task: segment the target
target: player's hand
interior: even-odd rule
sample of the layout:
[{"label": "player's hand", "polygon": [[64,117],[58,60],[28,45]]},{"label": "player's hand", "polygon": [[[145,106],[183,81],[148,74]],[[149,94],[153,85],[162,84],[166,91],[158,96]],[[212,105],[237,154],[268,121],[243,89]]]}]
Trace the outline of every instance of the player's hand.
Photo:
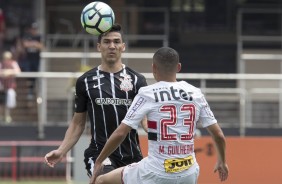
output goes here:
[{"label": "player's hand", "polygon": [[54,150],[46,154],[44,158],[45,160],[45,162],[48,166],[53,168],[55,165],[57,163],[61,161],[63,157],[63,154],[58,150]]},{"label": "player's hand", "polygon": [[103,164],[101,163],[95,162],[94,167],[93,173],[91,179],[90,178],[90,183],[88,184],[95,184],[96,180],[99,175],[101,175],[101,173],[103,169]]},{"label": "player's hand", "polygon": [[229,168],[228,170],[228,165],[226,163],[218,162],[217,163],[214,169],[214,172],[218,172],[220,180],[223,181],[224,181],[228,178]]}]

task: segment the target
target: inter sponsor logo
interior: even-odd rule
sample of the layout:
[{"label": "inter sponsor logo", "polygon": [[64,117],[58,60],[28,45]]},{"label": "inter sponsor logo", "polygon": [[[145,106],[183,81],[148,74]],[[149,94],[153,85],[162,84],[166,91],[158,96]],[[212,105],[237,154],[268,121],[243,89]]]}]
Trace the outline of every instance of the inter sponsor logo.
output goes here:
[{"label": "inter sponsor logo", "polygon": [[130,99],[126,99],[110,98],[96,98],[95,101],[97,105],[125,105],[130,106],[132,104],[132,100]]},{"label": "inter sponsor logo", "polygon": [[163,101],[167,101],[183,99],[188,101],[192,101],[193,99],[190,93],[185,91],[182,89],[174,89],[172,85],[169,89],[162,90],[154,89],[155,93],[154,91],[155,102]]}]

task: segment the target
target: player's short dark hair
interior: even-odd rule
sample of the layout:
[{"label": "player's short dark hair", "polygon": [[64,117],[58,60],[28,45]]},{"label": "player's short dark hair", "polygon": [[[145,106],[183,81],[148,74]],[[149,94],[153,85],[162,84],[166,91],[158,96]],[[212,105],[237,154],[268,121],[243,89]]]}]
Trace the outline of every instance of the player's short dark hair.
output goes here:
[{"label": "player's short dark hair", "polygon": [[120,36],[123,36],[122,28],[121,25],[116,23],[116,24],[113,25],[111,29],[106,32],[99,35],[98,38],[98,43],[101,43],[102,37],[105,36],[110,32],[118,32],[122,35]]},{"label": "player's short dark hair", "polygon": [[157,66],[159,68],[163,71],[166,72],[176,72],[172,69],[176,69],[179,62],[179,55],[177,51],[169,47],[160,47],[155,53],[153,57],[153,61]]}]

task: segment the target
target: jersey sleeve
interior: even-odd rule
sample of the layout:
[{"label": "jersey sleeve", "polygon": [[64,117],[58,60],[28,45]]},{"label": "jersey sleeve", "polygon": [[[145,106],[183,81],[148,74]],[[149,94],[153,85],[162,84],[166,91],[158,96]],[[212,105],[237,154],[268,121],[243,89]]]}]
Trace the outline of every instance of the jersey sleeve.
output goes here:
[{"label": "jersey sleeve", "polygon": [[217,121],[214,116],[213,112],[211,110],[209,105],[204,96],[203,94],[202,97],[200,99],[200,104],[201,108],[200,112],[199,121],[202,126],[203,127],[207,127],[213,124],[217,123]]},{"label": "jersey sleeve", "polygon": [[84,82],[84,78],[80,77],[80,79],[79,77],[76,83],[75,92],[75,112],[83,112],[87,111],[87,103],[88,97],[86,91],[86,86]]},{"label": "jersey sleeve", "polygon": [[133,128],[133,129],[137,129],[140,123],[144,117],[150,110],[150,103],[148,99],[143,95],[142,94],[138,94],[134,99],[132,104],[129,109],[125,117],[122,121],[122,123],[124,123],[129,126]]}]

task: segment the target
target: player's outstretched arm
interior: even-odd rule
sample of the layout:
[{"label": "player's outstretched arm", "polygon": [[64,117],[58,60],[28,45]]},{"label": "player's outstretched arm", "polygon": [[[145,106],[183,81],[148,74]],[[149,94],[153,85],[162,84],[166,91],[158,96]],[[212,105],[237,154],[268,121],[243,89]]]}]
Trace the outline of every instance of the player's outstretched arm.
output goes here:
[{"label": "player's outstretched arm", "polygon": [[207,129],[211,135],[214,141],[216,146],[217,152],[218,157],[217,162],[214,169],[214,172],[218,172],[220,180],[223,181],[225,181],[228,177],[229,170],[226,161],[226,157],[225,152],[226,146],[225,137],[219,125],[217,123],[207,127]]},{"label": "player's outstretched arm", "polygon": [[75,113],[73,117],[72,121],[69,126],[65,134],[64,141],[63,139],[62,143],[57,150],[54,150],[46,154],[44,158],[46,164],[51,167],[52,167],[56,166],[54,165],[61,161],[65,154],[76,144],[84,130],[86,121],[86,112],[82,113]]}]

